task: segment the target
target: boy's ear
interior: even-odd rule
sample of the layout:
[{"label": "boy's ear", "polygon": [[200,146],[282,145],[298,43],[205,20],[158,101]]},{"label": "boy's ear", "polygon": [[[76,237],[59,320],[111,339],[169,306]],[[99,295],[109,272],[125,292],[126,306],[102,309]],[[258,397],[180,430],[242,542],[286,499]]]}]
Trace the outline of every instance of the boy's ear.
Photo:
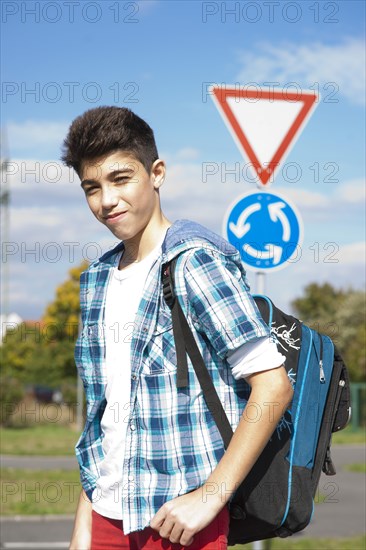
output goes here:
[{"label": "boy's ear", "polygon": [[157,159],[153,164],[151,170],[151,175],[152,179],[155,189],[159,189],[160,187],[163,183],[165,178],[166,168],[165,162],[161,159]]}]

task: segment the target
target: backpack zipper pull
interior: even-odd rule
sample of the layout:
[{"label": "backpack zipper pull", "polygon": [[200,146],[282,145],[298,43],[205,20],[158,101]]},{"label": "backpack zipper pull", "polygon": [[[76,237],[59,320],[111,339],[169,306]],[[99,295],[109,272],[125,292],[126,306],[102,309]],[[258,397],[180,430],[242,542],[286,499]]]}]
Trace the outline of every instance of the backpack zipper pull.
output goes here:
[{"label": "backpack zipper pull", "polygon": [[330,444],[329,444],[327,448],[325,459],[323,464],[322,471],[328,476],[335,475],[336,473],[335,467],[331,457]]},{"label": "backpack zipper pull", "polygon": [[325,375],[323,367],[323,342],[322,335],[320,335],[320,351],[319,355],[320,355],[319,361],[320,379],[320,383],[325,383]]},{"label": "backpack zipper pull", "polygon": [[323,361],[321,358],[319,362],[320,376],[320,383],[325,383],[325,375],[323,367]]}]

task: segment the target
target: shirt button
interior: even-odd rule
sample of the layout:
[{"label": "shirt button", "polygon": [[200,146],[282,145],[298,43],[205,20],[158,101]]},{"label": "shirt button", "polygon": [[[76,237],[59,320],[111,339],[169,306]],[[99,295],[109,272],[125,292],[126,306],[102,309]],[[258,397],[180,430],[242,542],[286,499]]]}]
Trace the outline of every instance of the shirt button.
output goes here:
[{"label": "shirt button", "polygon": [[131,424],[130,427],[130,428],[133,432],[136,428],[135,424]]},{"label": "shirt button", "polygon": [[137,378],[137,376],[135,375],[133,375],[131,376],[132,380],[136,380]]},{"label": "shirt button", "polygon": [[148,330],[148,328],[147,327],[143,327],[143,332],[145,332],[145,334]]},{"label": "shirt button", "polygon": [[135,479],[133,475],[129,475],[128,478],[129,481],[134,481],[134,479]]}]

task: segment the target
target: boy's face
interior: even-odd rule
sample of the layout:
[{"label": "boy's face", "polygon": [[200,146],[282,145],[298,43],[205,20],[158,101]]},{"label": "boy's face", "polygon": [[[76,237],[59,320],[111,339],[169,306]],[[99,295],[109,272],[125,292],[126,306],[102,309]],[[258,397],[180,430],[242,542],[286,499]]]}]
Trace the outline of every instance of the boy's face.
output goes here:
[{"label": "boy's face", "polygon": [[132,239],[143,231],[148,225],[160,212],[160,204],[158,190],[163,182],[165,174],[165,163],[159,159],[155,161],[149,175],[141,162],[128,152],[118,151],[100,158],[91,160],[86,160],[82,163],[81,178],[81,185],[85,193],[86,199],[91,210],[97,219],[106,226],[119,240],[127,240]]}]

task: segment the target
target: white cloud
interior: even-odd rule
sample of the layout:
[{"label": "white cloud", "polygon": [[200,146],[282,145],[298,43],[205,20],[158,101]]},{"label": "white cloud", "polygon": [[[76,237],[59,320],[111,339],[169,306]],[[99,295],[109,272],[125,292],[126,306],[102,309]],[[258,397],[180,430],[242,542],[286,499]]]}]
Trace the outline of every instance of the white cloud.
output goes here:
[{"label": "white cloud", "polygon": [[[93,216],[87,206],[77,177],[60,165],[60,174],[53,161],[24,161],[19,158],[16,162],[17,171],[9,178],[11,192],[9,246],[6,250],[10,263],[11,285],[11,308],[26,318],[34,318],[40,316],[47,302],[51,300],[56,286],[66,278],[68,269],[85,258],[91,260],[116,244],[115,238]],[[301,293],[301,285],[305,286],[309,281],[331,281],[336,286],[361,285],[363,280],[362,264],[365,254],[364,244],[360,242],[364,209],[364,194],[365,184],[362,179],[349,180],[330,188],[327,195],[318,191],[287,186],[269,189],[291,199],[305,220],[305,238],[301,259],[288,268],[269,276],[271,282],[270,293],[279,304],[285,299],[289,301]],[[166,180],[162,189],[162,202],[164,210],[169,219],[190,218],[220,233],[224,216],[231,202],[246,191],[256,191],[254,186],[243,185],[242,177],[225,171],[225,166],[218,164],[208,167],[194,160],[183,162],[179,157],[194,156],[194,151],[187,154],[183,150],[171,155]],[[331,242],[337,242],[336,263],[325,261],[331,258]],[[36,176],[26,173],[30,168],[37,166]],[[316,246],[319,247],[319,262],[315,262]],[[49,173],[48,179],[37,176]],[[53,258],[59,254],[59,260],[54,263]],[[52,184],[51,178],[58,179]]]},{"label": "white cloud", "polygon": [[241,83],[256,82],[262,84],[266,82],[279,82],[278,86],[284,86],[291,82],[295,82],[302,88],[307,88],[319,82],[321,88],[326,84],[330,85],[322,94],[329,96],[334,92],[334,98],[338,96],[338,91],[355,104],[365,105],[365,45],[362,39],[356,38],[349,38],[335,45],[327,45],[319,42],[301,45],[297,43],[284,42],[278,45],[263,43],[256,45],[260,53],[246,52],[240,55],[242,66],[237,77]]},{"label": "white cloud", "polygon": [[334,186],[327,195],[305,189],[297,188],[291,188],[277,187],[272,191],[282,193],[286,196],[303,212],[310,215],[313,219],[319,214],[325,218],[333,219],[337,221],[337,216],[341,211],[344,215],[357,213],[364,216],[365,210],[365,195],[366,183],[364,179],[360,178],[356,178],[352,180],[347,180]]},{"label": "white cloud", "polygon": [[339,253],[339,260],[343,265],[364,266],[366,255],[366,242],[357,242],[346,245],[340,246]]},{"label": "white cloud", "polygon": [[73,170],[63,165],[60,160],[36,160],[31,158],[25,159],[13,158],[7,162],[6,168],[1,176],[2,184],[8,184],[11,189],[24,191],[31,188],[33,192],[40,191],[44,192],[47,186],[54,189],[62,188],[63,192],[77,189],[80,193],[80,180]]},{"label": "white cloud", "polygon": [[[236,200],[238,196],[246,192],[255,191],[254,187],[243,186],[242,180],[233,173],[225,172],[226,168],[217,163],[210,163],[209,168],[204,164],[192,163],[176,163],[168,166],[167,178],[162,191],[163,202],[175,217],[190,215],[198,220],[210,220],[210,226],[220,229],[216,220],[222,220],[225,212],[232,201]],[[299,187],[286,187],[276,186],[268,190],[274,193],[278,193],[289,199],[306,219],[306,223],[321,222],[334,219],[338,224],[340,212],[347,217],[362,216],[364,212],[365,180],[360,179],[348,180],[334,186],[327,195],[323,193]]]},{"label": "white cloud", "polygon": [[336,188],[335,193],[336,198],[344,203],[351,203],[365,205],[366,201],[366,183],[364,179],[358,178],[346,182],[342,185]]},{"label": "white cloud", "polygon": [[196,159],[199,157],[200,152],[196,149],[190,147],[186,147],[186,148],[181,149],[177,152],[176,157],[178,159],[182,161],[188,161]]},{"label": "white cloud", "polygon": [[59,208],[49,207],[45,209],[34,207],[21,207],[13,210],[12,218],[12,222],[18,231],[20,232],[24,231],[25,236],[30,229],[40,228],[42,230],[48,230],[52,228],[60,228],[63,217],[62,212]]},{"label": "white cloud", "polygon": [[60,149],[67,132],[69,124],[61,122],[39,121],[30,119],[21,123],[9,122],[6,127],[7,137],[10,149],[10,154],[16,155],[33,156],[40,158],[47,154],[53,157],[60,155]]},{"label": "white cloud", "polygon": [[12,122],[8,124],[7,129],[10,143],[14,141],[21,147],[25,146],[31,143],[38,146],[47,145],[51,142],[60,142],[64,137],[68,127],[66,123],[61,123],[45,121],[40,121],[28,120],[22,123],[16,123]]},{"label": "white cloud", "polygon": [[[108,231],[98,223],[89,210],[79,183],[79,178],[71,171],[56,161],[39,161],[18,159],[9,164],[8,172],[3,175],[9,185],[10,197],[10,226],[8,232],[8,252],[12,263],[20,262],[25,258],[28,262],[42,262],[49,251],[51,256],[54,252],[51,248],[47,248],[50,243],[57,243],[61,252],[61,261],[66,260],[72,253],[75,257],[75,262],[81,261],[83,247],[92,242],[97,242],[100,254],[108,248]],[[64,243],[76,243],[70,245]],[[35,253],[32,257],[32,249]]]},{"label": "white cloud", "polygon": [[299,208],[304,209],[310,209],[314,212],[314,209],[318,209],[325,210],[329,204],[329,199],[324,195],[318,192],[311,191],[304,189],[291,189],[285,188],[277,187],[272,191],[282,193],[296,204]]}]

